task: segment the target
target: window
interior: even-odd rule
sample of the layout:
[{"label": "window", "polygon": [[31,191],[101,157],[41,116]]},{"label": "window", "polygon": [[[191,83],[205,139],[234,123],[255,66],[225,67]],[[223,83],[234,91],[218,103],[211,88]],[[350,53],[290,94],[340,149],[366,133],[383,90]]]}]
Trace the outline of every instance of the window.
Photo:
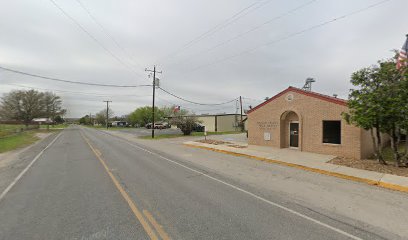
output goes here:
[{"label": "window", "polygon": [[341,121],[323,121],[323,143],[340,144],[341,144]]}]

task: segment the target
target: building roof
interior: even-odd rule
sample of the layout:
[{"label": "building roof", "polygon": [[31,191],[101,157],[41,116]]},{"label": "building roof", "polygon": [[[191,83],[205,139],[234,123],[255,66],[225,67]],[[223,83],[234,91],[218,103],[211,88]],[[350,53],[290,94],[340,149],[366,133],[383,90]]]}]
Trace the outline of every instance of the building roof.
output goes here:
[{"label": "building roof", "polygon": [[283,95],[288,92],[293,92],[301,94],[319,99],[325,101],[337,104],[344,106],[347,106],[347,100],[342,99],[322,94],[316,92],[308,91],[297,88],[290,86],[288,88],[272,97],[264,102],[258,105],[247,112],[248,114],[260,108],[270,102]]},{"label": "building roof", "polygon": [[32,121],[37,122],[51,122],[53,121],[49,118],[35,118],[33,119],[32,120]]}]

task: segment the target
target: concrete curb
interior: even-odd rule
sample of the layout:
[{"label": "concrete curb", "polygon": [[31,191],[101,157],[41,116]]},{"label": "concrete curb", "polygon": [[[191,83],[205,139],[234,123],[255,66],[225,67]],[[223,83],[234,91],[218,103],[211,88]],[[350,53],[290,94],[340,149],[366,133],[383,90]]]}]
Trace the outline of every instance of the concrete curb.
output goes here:
[{"label": "concrete curb", "polygon": [[245,157],[265,162],[270,163],[291,167],[308,171],[318,173],[325,175],[353,181],[358,182],[365,183],[371,185],[402,192],[408,193],[408,187],[382,181],[383,180],[376,181],[369,179],[359,177],[340,173],[325,170],[317,168],[314,168],[297,164],[285,162],[280,160],[271,159],[262,157],[255,156],[243,153],[239,153],[231,151],[218,149],[205,146],[196,145],[188,143],[184,143],[184,145],[190,147],[203,149],[221,153],[242,157]]}]

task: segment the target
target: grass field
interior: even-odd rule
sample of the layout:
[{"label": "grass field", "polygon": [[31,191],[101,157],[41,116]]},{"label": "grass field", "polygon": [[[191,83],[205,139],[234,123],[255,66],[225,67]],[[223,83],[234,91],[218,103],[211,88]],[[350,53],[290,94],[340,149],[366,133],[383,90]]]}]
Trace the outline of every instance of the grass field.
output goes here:
[{"label": "grass field", "polygon": [[[0,138],[5,137],[10,135],[14,135],[16,133],[21,131],[21,129],[25,129],[28,127],[26,126],[21,124],[0,124]],[[31,125],[28,126],[30,128],[36,127],[32,125]]]},{"label": "grass field", "polygon": [[[181,134],[168,134],[156,135],[154,139],[152,140],[156,140],[170,138],[185,137],[204,136],[204,132],[192,132],[192,134],[188,136]],[[227,131],[225,132],[207,132],[207,136],[216,135],[237,134],[239,134],[243,132],[235,131]],[[142,136],[138,138],[142,139],[152,139],[150,135],[148,136]]]},{"label": "grass field", "polygon": [[8,136],[9,137],[0,138],[0,153],[1,153],[19,148],[27,146],[33,143],[39,139],[36,135],[35,136],[36,131],[28,131],[19,134]]}]

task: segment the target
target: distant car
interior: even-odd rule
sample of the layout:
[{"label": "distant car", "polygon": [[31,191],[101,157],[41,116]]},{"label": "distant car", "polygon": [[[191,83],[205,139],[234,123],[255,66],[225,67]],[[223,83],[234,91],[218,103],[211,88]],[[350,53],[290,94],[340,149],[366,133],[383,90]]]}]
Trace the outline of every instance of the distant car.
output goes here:
[{"label": "distant car", "polygon": [[[163,129],[170,128],[170,125],[168,123],[164,122],[158,122],[154,124],[154,128],[157,129]],[[149,123],[144,126],[148,129],[151,129],[152,127],[152,123]]]},{"label": "distant car", "polygon": [[193,131],[198,132],[204,132],[205,130],[205,126],[198,123],[196,123],[193,128]]}]

